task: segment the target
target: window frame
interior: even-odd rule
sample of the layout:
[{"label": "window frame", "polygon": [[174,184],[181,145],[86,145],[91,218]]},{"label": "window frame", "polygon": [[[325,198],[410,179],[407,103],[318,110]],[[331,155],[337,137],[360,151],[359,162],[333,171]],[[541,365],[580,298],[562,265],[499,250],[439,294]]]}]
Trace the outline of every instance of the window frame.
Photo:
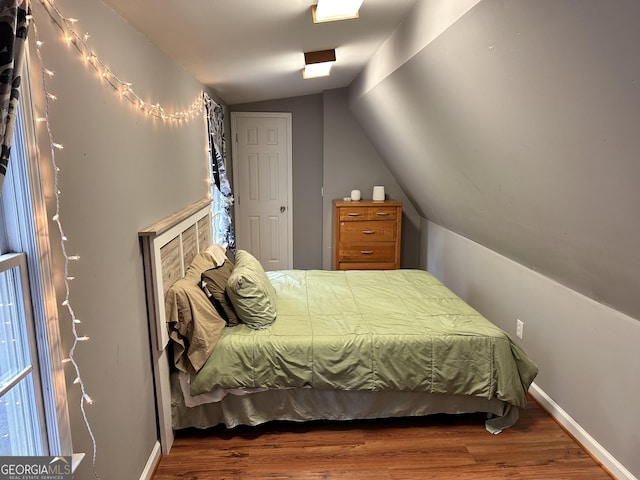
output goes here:
[{"label": "window frame", "polygon": [[[41,377],[40,375],[34,318],[31,303],[31,297],[28,277],[26,253],[6,253],[0,255],[0,274],[14,269],[18,269],[19,292],[15,292],[16,298],[22,302],[20,309],[23,315],[19,315],[24,322],[29,350],[29,365],[13,376],[9,382],[0,389],[0,397],[4,396],[13,390],[18,388],[22,382],[32,382],[35,405],[35,411],[39,428],[38,436],[39,440],[38,452],[45,453],[49,451],[48,440],[44,407]],[[20,452],[21,456],[27,452]]]},{"label": "window frame", "polygon": [[[73,451],[64,370],[62,361],[63,355],[53,271],[51,260],[52,255],[45,195],[48,177],[42,167],[47,158],[39,149],[36,131],[36,118],[45,117],[38,114],[33,98],[43,98],[44,90],[37,77],[30,75],[31,60],[27,47],[27,56],[24,65],[20,104],[11,154],[10,167],[12,174],[6,177],[3,185],[4,223],[7,229],[7,242],[5,246],[9,251],[25,252],[31,298],[31,309],[33,314],[38,366],[46,426],[46,434],[49,456],[71,455]],[[20,153],[26,156],[26,165],[17,161],[16,156]]]}]

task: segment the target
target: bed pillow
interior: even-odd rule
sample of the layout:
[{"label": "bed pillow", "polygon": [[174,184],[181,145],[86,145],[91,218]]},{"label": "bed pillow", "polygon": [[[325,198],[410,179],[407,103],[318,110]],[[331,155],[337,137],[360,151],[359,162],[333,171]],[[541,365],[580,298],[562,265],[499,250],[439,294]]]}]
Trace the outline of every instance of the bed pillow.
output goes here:
[{"label": "bed pillow", "polygon": [[210,254],[216,266],[221,266],[225,262],[226,258],[226,248],[221,245],[214,243],[208,247],[205,251],[206,253]]},{"label": "bed pillow", "polygon": [[225,327],[225,322],[218,314],[199,286],[197,281],[186,277],[176,281],[168,291],[165,297],[165,304],[166,320],[170,337],[173,343],[174,365],[183,372],[194,373],[200,370],[215,347]]},{"label": "bed pillow", "polygon": [[258,260],[249,253],[243,250],[238,250],[235,257],[236,261],[232,272],[227,281],[226,290],[237,315],[244,324],[251,328],[258,329],[265,328],[275,321],[277,313],[276,306],[276,293],[274,288]]},{"label": "bed pillow", "polygon": [[187,268],[185,272],[184,278],[187,278],[191,280],[193,284],[197,286],[202,272],[213,267],[217,265],[215,261],[210,253],[205,251],[201,251],[195,255],[190,264]]},{"label": "bed pillow", "polygon": [[233,263],[226,259],[222,265],[204,271],[201,276],[201,287],[213,305],[216,310],[229,326],[233,326],[238,324],[239,320],[233,307],[233,305],[226,291],[226,287],[228,279],[234,267]]}]

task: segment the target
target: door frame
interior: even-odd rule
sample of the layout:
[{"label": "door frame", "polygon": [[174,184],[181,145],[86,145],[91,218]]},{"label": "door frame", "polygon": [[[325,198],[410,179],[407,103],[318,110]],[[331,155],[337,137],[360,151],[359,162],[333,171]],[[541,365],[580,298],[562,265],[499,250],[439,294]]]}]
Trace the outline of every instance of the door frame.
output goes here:
[{"label": "door frame", "polygon": [[234,213],[236,228],[236,245],[238,239],[242,234],[241,228],[237,228],[241,225],[240,219],[242,215],[242,200],[239,188],[238,159],[237,155],[238,149],[237,118],[275,118],[284,119],[286,124],[287,140],[286,144],[287,148],[286,160],[287,168],[287,223],[288,227],[287,238],[287,269],[293,269],[293,186],[292,163],[292,114],[285,112],[231,112],[232,156],[233,184],[235,201],[234,204]]}]

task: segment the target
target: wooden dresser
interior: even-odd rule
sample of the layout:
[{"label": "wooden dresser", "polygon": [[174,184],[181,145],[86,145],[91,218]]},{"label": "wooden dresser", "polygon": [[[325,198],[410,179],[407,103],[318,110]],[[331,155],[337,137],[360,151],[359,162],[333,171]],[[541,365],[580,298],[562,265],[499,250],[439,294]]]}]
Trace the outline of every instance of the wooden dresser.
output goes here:
[{"label": "wooden dresser", "polygon": [[371,201],[350,201],[334,200],[333,261],[333,270],[345,270],[396,269],[400,268],[400,251],[402,208],[402,203],[398,201],[375,202]]}]

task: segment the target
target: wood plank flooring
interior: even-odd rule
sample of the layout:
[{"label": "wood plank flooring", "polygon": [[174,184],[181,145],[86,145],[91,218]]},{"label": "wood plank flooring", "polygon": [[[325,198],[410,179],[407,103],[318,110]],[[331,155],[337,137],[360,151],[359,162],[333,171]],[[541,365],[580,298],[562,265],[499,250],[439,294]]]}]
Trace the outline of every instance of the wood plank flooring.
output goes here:
[{"label": "wood plank flooring", "polygon": [[170,455],[162,457],[152,480],[181,479],[195,480],[250,479],[355,479],[378,480],[419,479],[458,480],[462,479],[487,480],[527,479],[544,480],[611,480],[611,476],[570,437],[534,400],[530,399],[528,407],[521,411],[521,418],[515,426],[495,436],[484,430],[484,415],[443,416],[348,422],[312,422],[303,424],[276,422],[257,427],[241,427],[229,430],[218,427],[204,431],[193,430],[179,431]]}]

